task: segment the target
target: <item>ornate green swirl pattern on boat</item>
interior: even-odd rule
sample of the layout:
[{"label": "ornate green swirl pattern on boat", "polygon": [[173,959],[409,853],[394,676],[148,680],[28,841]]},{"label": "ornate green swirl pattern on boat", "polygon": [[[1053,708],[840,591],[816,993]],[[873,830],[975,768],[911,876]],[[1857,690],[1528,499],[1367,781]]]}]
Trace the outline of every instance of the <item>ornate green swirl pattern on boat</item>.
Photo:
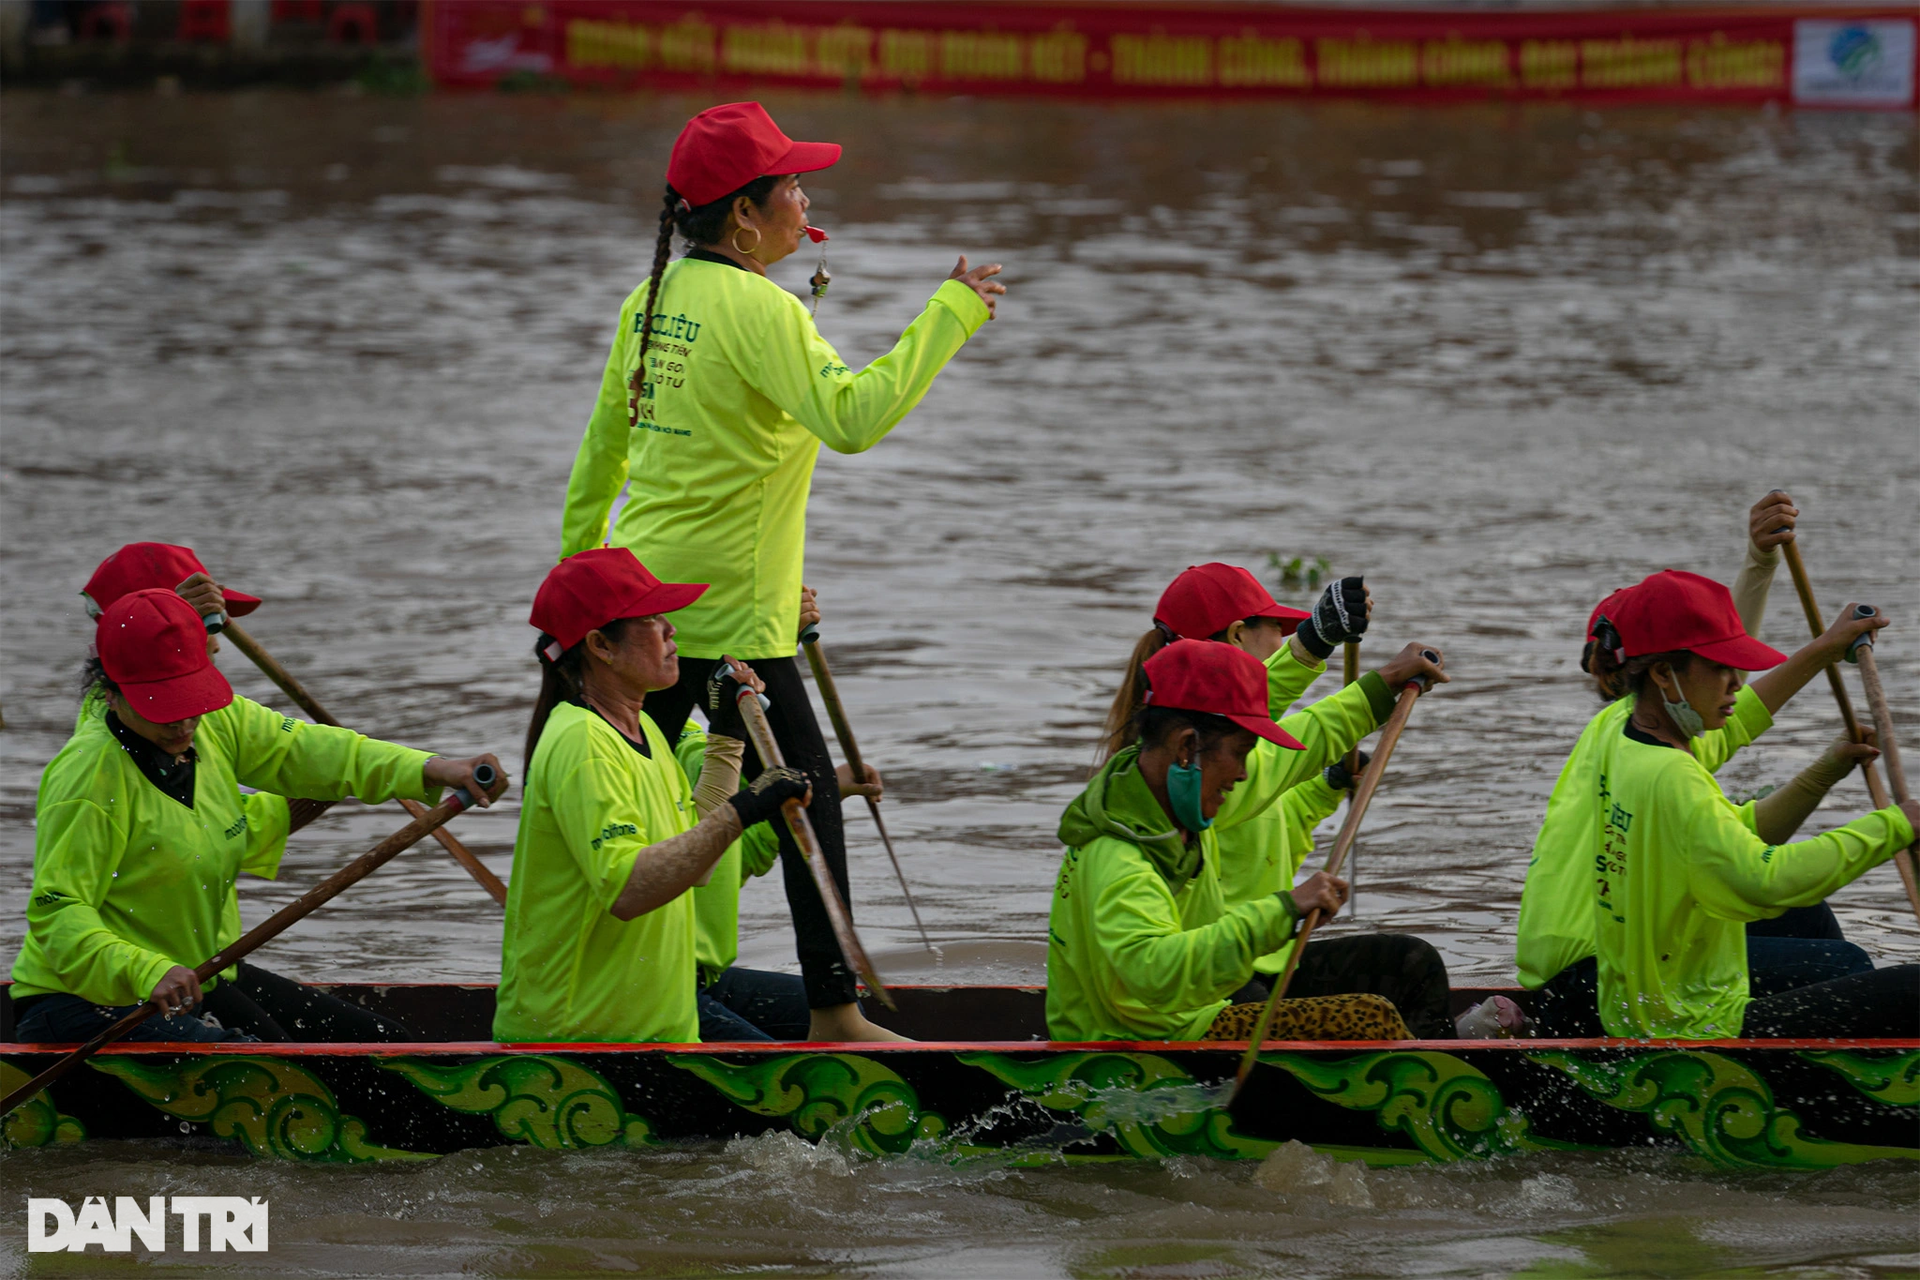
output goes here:
[{"label": "ornate green swirl pattern on boat", "polygon": [[[0,1146],[19,1148],[74,1144],[85,1140],[87,1131],[80,1120],[60,1113],[47,1092],[43,1090],[18,1107],[0,1123]],[[33,1078],[9,1063],[0,1062],[0,1095],[9,1094]]]},{"label": "ornate green swirl pattern on boat", "polygon": [[957,1060],[986,1071],[1040,1106],[1077,1115],[1090,1129],[1110,1136],[1130,1155],[1146,1159],[1190,1154],[1220,1158],[1263,1158],[1280,1144],[1239,1134],[1223,1108],[1225,1084],[1203,1085],[1170,1060],[1148,1053],[1091,1051],[1048,1055],[1032,1061],[987,1051],[960,1053]]},{"label": "ornate green swirl pattern on boat", "polygon": [[1317,1095],[1346,1109],[1377,1111],[1381,1127],[1407,1135],[1428,1158],[1439,1161],[1487,1158],[1548,1149],[1574,1149],[1572,1145],[1531,1136],[1525,1115],[1508,1107],[1496,1085],[1475,1067],[1449,1054],[1426,1051],[1388,1051],[1335,1059],[1291,1053],[1264,1053],[1259,1061],[1286,1071]]},{"label": "ornate green swirl pattern on boat", "polygon": [[491,1115],[501,1136],[547,1150],[603,1146],[619,1142],[631,1147],[655,1145],[648,1120],[626,1113],[616,1089],[600,1075],[575,1061],[546,1055],[504,1055],[446,1064],[429,1059],[405,1057],[378,1060],[381,1066],[408,1079],[416,1088],[451,1109],[469,1114]]},{"label": "ornate green swirl pattern on boat", "polygon": [[299,1065],[282,1058],[217,1055],[151,1065],[144,1058],[107,1056],[89,1062],[95,1070],[114,1076],[161,1111],[181,1119],[209,1124],[217,1136],[237,1139],[253,1154],[312,1161],[360,1161],[382,1159],[434,1159],[433,1155],[383,1147],[367,1142],[365,1123],[355,1117],[341,1113],[329,1087]]},{"label": "ornate green swirl pattern on boat", "polygon": [[1777,1106],[1767,1083],[1741,1062],[1721,1054],[1699,1050],[1663,1050],[1617,1059],[1588,1059],[1561,1052],[1530,1053],[1529,1059],[1567,1073],[1586,1093],[1615,1108],[1647,1115],[1656,1131],[1677,1137],[1691,1152],[1721,1166],[1827,1168],[1881,1158],[1920,1158],[1920,1149],[1875,1146],[1829,1141],[1801,1135],[1799,1119],[1791,1110]]},{"label": "ornate green swirl pattern on boat", "polygon": [[787,1118],[797,1134],[815,1140],[839,1126],[855,1148],[871,1155],[900,1154],[919,1141],[938,1141],[947,1131],[947,1122],[937,1112],[922,1112],[915,1089],[889,1068],[872,1059],[856,1055],[829,1053],[806,1053],[754,1059],[738,1065],[704,1055],[672,1056],[671,1063],[702,1078],[733,1102],[757,1114]]},{"label": "ornate green swirl pattern on boat", "polygon": [[1920,1049],[1880,1053],[1834,1050],[1830,1051],[1803,1051],[1798,1056],[1837,1071],[1866,1096],[1890,1105],[1913,1106],[1920,1103]]}]

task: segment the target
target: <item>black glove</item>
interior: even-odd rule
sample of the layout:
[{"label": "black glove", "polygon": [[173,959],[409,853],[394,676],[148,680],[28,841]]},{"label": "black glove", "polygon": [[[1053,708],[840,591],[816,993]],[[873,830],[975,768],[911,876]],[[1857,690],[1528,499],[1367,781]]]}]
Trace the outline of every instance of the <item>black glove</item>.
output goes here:
[{"label": "black glove", "polygon": [[1363,575],[1339,579],[1328,586],[1314,606],[1310,617],[1300,623],[1296,633],[1306,649],[1318,659],[1325,660],[1339,644],[1359,637],[1366,631],[1368,623]]},{"label": "black glove", "polygon": [[730,664],[723,661],[716,665],[706,684],[704,709],[711,734],[746,741],[749,736],[739,706],[738,697],[743,685],[732,675]]},{"label": "black glove", "polygon": [[785,801],[806,796],[810,785],[806,776],[790,768],[778,767],[765,769],[745,790],[735,793],[727,799],[739,815],[743,830],[778,814]]},{"label": "black glove", "polygon": [[[1329,787],[1335,790],[1351,790],[1357,785],[1357,777],[1348,772],[1344,756],[1326,767],[1323,771],[1323,777]],[[1363,774],[1371,760],[1370,754],[1363,750],[1358,753],[1358,765]]]}]

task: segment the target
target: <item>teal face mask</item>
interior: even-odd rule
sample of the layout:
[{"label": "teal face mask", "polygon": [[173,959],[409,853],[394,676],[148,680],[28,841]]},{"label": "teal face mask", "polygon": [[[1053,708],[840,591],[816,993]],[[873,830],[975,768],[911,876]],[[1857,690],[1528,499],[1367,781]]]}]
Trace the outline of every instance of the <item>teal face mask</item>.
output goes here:
[{"label": "teal face mask", "polygon": [[1175,762],[1168,767],[1167,788],[1175,819],[1180,826],[1189,832],[1198,833],[1211,827],[1211,820],[1202,816],[1202,771],[1197,764],[1182,765]]}]

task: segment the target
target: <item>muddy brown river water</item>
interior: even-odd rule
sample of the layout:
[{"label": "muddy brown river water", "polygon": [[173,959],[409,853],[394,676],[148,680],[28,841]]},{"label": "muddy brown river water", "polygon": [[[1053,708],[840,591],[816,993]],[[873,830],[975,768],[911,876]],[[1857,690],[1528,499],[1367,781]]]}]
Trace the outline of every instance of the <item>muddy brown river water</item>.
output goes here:
[{"label": "muddy brown river water", "polygon": [[[1558,763],[1595,705],[1577,679],[1580,627],[1598,595],[1666,565],[1732,577],[1751,500],[1778,484],[1801,502],[1805,554],[1827,610],[1864,598],[1919,624],[1920,221],[1912,117],[1564,107],[1419,110],[1361,105],[1106,106],[803,97],[769,102],[790,134],[845,142],[847,160],[808,183],[836,277],[819,326],[856,363],[881,354],[960,254],[1005,262],[1011,296],[914,415],[868,455],[822,458],[810,513],[808,572],[863,749],[888,775],[890,825],[941,955],[927,958],[865,817],[849,819],[857,917],[884,973],[901,981],[1039,981],[1059,810],[1078,787],[1117,668],[1166,580],[1189,563],[1322,557],[1375,590],[1374,651],[1417,637],[1444,647],[1455,682],[1418,708],[1357,855],[1360,920],[1432,938],[1460,980],[1509,981],[1520,875]],[[89,626],[75,593],[102,555],[138,538],[189,543],[230,583],[268,598],[248,627],[355,728],[451,753],[495,748],[515,766],[534,678],[526,604],[558,547],[561,495],[621,300],[645,272],[664,150],[696,101],[590,97],[39,96],[0,98],[0,415],[4,415],[0,565],[0,954],[12,956],[23,928],[37,774],[70,729]],[[211,1150],[111,1144],[0,1155],[10,1204],[30,1195],[269,1194],[275,1271],[312,1275],[804,1274],[893,1276],[1910,1275],[1920,1272],[1920,1175],[1906,1166],[1739,1176],[1655,1152],[1368,1172],[1369,1208],[1257,1182],[1252,1168],[1191,1161],[1032,1170],[918,1157],[882,1160],[771,1137],[659,1155],[486,1150],[408,1169],[269,1166]],[[489,980],[498,974],[499,912],[431,846],[405,856],[262,954],[300,977]],[[250,923],[398,824],[393,811],[342,807],[295,839],[280,882],[243,888]],[[1722,777],[1731,792],[1783,781],[1817,752],[1837,718],[1817,683]],[[1920,931],[1886,867],[1836,896],[1844,927],[1882,963],[1920,958]],[[782,893],[761,882],[743,900],[743,963],[791,963]],[[1900,627],[1879,646],[1898,717],[1920,725],[1920,632]],[[462,835],[504,876],[517,813],[512,802],[460,820]],[[0,1211],[0,1273],[52,1274],[25,1253],[18,1209]],[[1783,573],[1762,636],[1791,650],[1804,634]],[[1866,804],[1850,779],[1812,821],[1838,823]],[[281,699],[231,652],[222,665],[242,693]],[[812,258],[775,271],[801,290]]]}]

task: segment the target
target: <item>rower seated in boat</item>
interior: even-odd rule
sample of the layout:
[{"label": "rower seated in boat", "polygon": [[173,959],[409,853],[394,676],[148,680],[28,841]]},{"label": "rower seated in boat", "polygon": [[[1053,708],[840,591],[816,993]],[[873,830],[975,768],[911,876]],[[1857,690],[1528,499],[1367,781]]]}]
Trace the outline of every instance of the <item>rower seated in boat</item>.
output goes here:
[{"label": "rower seated in boat", "polygon": [[647,694],[676,687],[681,679],[670,614],[701,596],[705,585],[661,583],[625,548],[600,548],[573,555],[551,570],[536,596],[531,616],[543,680],[527,738],[527,775],[508,897],[494,1034],[502,1042],[694,1042],[699,1040],[693,887],[703,882],[744,830],[777,815],[784,801],[810,796],[805,777],[790,770],[767,768],[745,792],[738,788],[745,733],[736,696],[743,685],[757,694],[764,687],[750,667],[730,659],[710,668],[703,699],[709,727],[699,786],[690,784],[669,743],[642,706]]},{"label": "rower seated in boat", "polygon": [[[1336,913],[1347,894],[1345,882],[1320,872],[1300,885],[1227,908],[1220,895],[1219,829],[1231,804],[1252,812],[1274,802],[1289,771],[1270,760],[1255,769],[1256,742],[1298,753],[1301,744],[1269,719],[1265,670],[1257,659],[1235,647],[1211,641],[1177,640],[1143,663],[1144,696],[1127,746],[1107,761],[1063,816],[1058,833],[1066,849],[1056,883],[1049,924],[1047,1018],[1051,1038],[1066,1041],[1245,1039],[1260,1006],[1228,999],[1254,976],[1254,961],[1289,942],[1308,910]],[[1411,1034],[1391,1001],[1375,993],[1283,1000],[1275,1017],[1273,1036],[1288,1039],[1408,1039]],[[1355,714],[1335,707],[1325,714]]]},{"label": "rower seated in boat", "polygon": [[[1679,1039],[1920,1036],[1920,965],[1894,965],[1754,997],[1750,981],[1745,922],[1821,900],[1913,843],[1920,801],[1890,806],[1811,839],[1792,840],[1827,788],[1789,787],[1736,807],[1692,749],[1703,734],[1724,727],[1735,714],[1744,674],[1787,662],[1785,656],[1748,636],[1725,586],[1698,575],[1669,569],[1612,598],[1606,608],[1613,630],[1595,656],[1596,669],[1619,668],[1633,701],[1620,729],[1597,740],[1593,846],[1597,852],[1592,890],[1601,1021],[1609,1035]],[[1849,744],[1848,759],[1872,758],[1872,748]],[[1861,620],[1856,636],[1886,624],[1878,617]]]},{"label": "rower seated in boat", "polygon": [[241,870],[272,879],[284,848],[284,831],[265,851],[251,842],[241,784],[280,793],[337,801],[351,794],[371,803],[400,797],[435,803],[442,787],[464,786],[479,796],[471,771],[492,756],[454,760],[283,716],[234,694],[208,653],[204,623],[198,611],[171,588],[125,594],[102,613],[87,674],[88,692],[106,704],[100,717],[86,716],[43,774],[36,809],[36,852],[25,943],[12,968],[16,1035],[21,1042],[85,1041],[144,1001],[153,1000],[166,1016],[147,1019],[127,1038],[152,1041],[291,1040],[400,1040],[412,1038],[405,1027],[244,962],[200,984],[193,968],[241,936],[234,881]]},{"label": "rower seated in boat", "polygon": [[[1604,1034],[1598,1015],[1593,888],[1599,826],[1599,743],[1620,735],[1636,701],[1613,654],[1619,643],[1611,616],[1636,588],[1628,588],[1605,597],[1590,613],[1580,663],[1605,707],[1586,724],[1560,771],[1535,838],[1522,889],[1516,939],[1516,966],[1521,987],[1537,992],[1530,1007],[1537,1036],[1590,1037]],[[1831,908],[1823,901],[1745,922],[1751,992],[1760,996],[1873,968],[1868,953],[1846,939]],[[1690,741],[1689,750],[1701,767],[1713,774],[1773,726],[1775,714],[1811,679],[1838,658],[1864,626],[1845,617],[1826,633],[1737,692],[1732,712],[1719,727],[1707,728]],[[1773,489],[1750,509],[1746,559],[1730,591],[1734,606],[1748,635],[1758,632],[1781,544],[1792,539],[1797,511],[1787,493]],[[1836,745],[1787,786],[1820,795],[1852,770],[1852,745]]]},{"label": "rower seated in boat", "polygon": [[[249,615],[263,603],[259,597],[223,587],[213,579],[192,549],[168,544],[144,542],[124,545],[100,563],[80,594],[89,617],[96,620],[123,596],[145,589],[173,589],[205,619]],[[271,877],[283,855],[291,824],[288,798],[265,791],[243,791],[240,804],[246,821],[246,850],[240,870]],[[75,726],[76,731],[89,720],[103,718],[109,709],[102,685],[90,678],[85,684]],[[239,923],[237,893],[230,897],[230,929],[237,937]],[[220,652],[220,635],[209,630],[205,642],[210,656]]]},{"label": "rower seated in boat", "polygon": [[[1379,671],[1363,674],[1354,684],[1290,716],[1287,711],[1326,669],[1326,658],[1338,644],[1364,633],[1371,617],[1372,597],[1358,576],[1331,583],[1311,611],[1283,607],[1246,568],[1213,563],[1189,568],[1174,579],[1155,606],[1152,628],[1138,640],[1108,715],[1105,751],[1110,758],[1136,739],[1144,692],[1143,663],[1175,639],[1222,641],[1258,661],[1264,669],[1266,708],[1297,750],[1255,740],[1247,765],[1251,779],[1230,793],[1211,829],[1216,848],[1212,861],[1220,892],[1187,899],[1209,913],[1267,899],[1292,885],[1312,847],[1311,828],[1337,808],[1342,789],[1354,785],[1341,759],[1390,714],[1396,688],[1433,666],[1420,653],[1431,646],[1411,644]],[[1288,990],[1300,997],[1369,991],[1389,998],[1419,1038],[1453,1038],[1456,1033],[1445,961],[1431,944],[1411,934],[1372,932],[1309,941]],[[1289,941],[1256,958],[1246,987],[1234,995],[1239,1002],[1265,1001],[1269,985],[1287,965],[1294,945]]]}]

